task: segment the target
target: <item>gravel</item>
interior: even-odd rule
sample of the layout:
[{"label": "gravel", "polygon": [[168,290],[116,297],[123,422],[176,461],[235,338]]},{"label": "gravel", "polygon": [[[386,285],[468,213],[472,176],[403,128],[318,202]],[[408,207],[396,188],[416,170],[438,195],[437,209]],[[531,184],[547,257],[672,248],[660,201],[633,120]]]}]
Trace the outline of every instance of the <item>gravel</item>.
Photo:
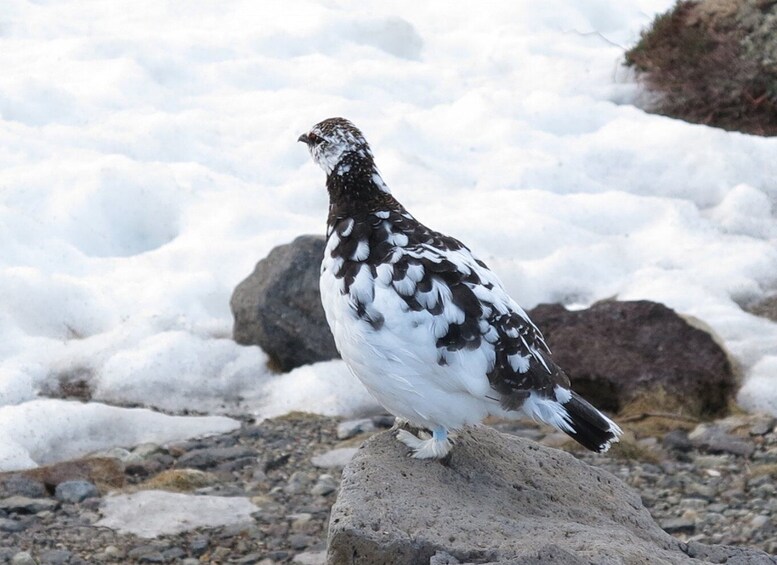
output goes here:
[{"label": "gravel", "polygon": [[[325,562],[326,533],[330,508],[337,495],[342,467],[348,462],[363,439],[392,425],[391,417],[382,416],[350,422],[302,413],[256,423],[247,421],[236,432],[164,446],[146,444],[130,449],[111,450],[124,459],[126,484],[122,492],[151,488],[210,495],[247,497],[257,508],[251,523],[189,531],[148,540],[95,525],[100,519],[101,498],[94,485],[86,480],[61,483],[53,493],[36,481],[17,475],[0,482],[0,563],[32,564],[133,563],[236,563],[321,565]],[[684,425],[660,434],[643,433],[637,428],[616,448],[604,456],[583,452],[547,428],[525,423],[495,422],[497,429],[570,450],[588,463],[607,469],[640,492],[644,503],[661,526],[682,541],[746,545],[777,554],[777,437],[774,420],[756,416],[738,416],[694,426]]]}]

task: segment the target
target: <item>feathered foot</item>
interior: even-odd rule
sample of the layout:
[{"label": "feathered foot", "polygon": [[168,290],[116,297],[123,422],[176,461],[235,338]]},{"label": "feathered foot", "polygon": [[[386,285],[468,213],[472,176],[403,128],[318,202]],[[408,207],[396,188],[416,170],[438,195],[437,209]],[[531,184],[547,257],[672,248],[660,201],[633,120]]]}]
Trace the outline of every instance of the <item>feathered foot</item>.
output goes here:
[{"label": "feathered foot", "polygon": [[432,435],[425,431],[420,431],[418,437],[405,429],[399,429],[396,435],[397,439],[406,445],[413,451],[412,457],[420,459],[441,459],[447,456],[452,449],[453,445],[448,437],[448,433],[446,429],[440,427],[434,429]]}]

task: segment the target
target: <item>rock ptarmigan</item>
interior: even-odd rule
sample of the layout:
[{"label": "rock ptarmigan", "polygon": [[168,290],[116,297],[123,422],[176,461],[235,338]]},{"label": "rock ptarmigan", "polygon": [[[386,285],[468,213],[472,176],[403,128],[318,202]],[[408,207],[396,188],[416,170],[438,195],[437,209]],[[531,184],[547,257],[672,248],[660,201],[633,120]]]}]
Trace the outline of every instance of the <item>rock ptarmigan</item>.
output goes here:
[{"label": "rock ptarmigan", "polygon": [[420,430],[417,435],[400,428],[396,436],[411,449],[415,458],[444,458],[452,448],[450,434],[463,427],[479,423],[489,415],[512,417],[525,415],[558,428],[592,451],[603,452],[623,433],[614,422],[570,389],[570,380],[554,362],[541,333],[518,304],[506,292],[498,277],[461,242],[422,225],[393,197],[377,169],[370,148],[360,130],[343,117],[324,120],[298,138],[306,144],[314,161],[324,169],[330,201],[327,228],[327,243],[321,268],[320,289],[325,313],[339,352],[350,369],[389,412]]}]

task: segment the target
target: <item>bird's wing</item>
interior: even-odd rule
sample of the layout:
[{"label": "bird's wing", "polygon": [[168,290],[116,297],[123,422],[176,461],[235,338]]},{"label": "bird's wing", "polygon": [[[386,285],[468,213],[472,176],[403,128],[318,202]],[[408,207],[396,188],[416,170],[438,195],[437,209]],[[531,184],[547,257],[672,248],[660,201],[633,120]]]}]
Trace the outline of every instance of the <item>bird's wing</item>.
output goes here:
[{"label": "bird's wing", "polygon": [[[376,270],[376,276],[390,276],[393,287],[402,298],[409,310],[418,312],[425,310],[432,315],[438,364],[444,366],[454,362],[463,354],[476,350],[488,352],[487,378],[504,409],[513,410],[519,408],[532,391],[555,400],[555,386],[569,387],[569,379],[553,362],[543,336],[524,311],[506,292],[499,278],[460,241],[429,229],[400,208],[382,215],[391,228],[391,234],[384,238],[392,244],[390,248],[393,255]],[[379,250],[381,241],[371,242],[371,249]]]}]

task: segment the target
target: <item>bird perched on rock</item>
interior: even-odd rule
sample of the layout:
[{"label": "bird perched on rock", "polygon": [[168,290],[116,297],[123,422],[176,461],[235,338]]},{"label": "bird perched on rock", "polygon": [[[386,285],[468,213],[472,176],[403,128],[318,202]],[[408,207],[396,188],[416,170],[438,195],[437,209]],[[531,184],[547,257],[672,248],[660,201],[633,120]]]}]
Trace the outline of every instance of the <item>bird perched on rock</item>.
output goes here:
[{"label": "bird perched on rock", "polygon": [[422,225],[393,197],[377,169],[370,148],[360,130],[345,118],[326,119],[298,138],[306,144],[314,161],[324,169],[330,201],[327,228],[328,239],[321,268],[320,289],[325,313],[339,351],[349,368],[388,411],[420,430],[417,435],[400,428],[396,436],[411,449],[415,458],[444,458],[452,448],[451,433],[467,425],[477,424],[489,415],[512,418],[523,414],[561,429],[591,451],[606,451],[622,432],[614,422],[570,389],[570,380],[554,362],[541,333],[518,304],[506,292],[498,277],[461,242]]}]

